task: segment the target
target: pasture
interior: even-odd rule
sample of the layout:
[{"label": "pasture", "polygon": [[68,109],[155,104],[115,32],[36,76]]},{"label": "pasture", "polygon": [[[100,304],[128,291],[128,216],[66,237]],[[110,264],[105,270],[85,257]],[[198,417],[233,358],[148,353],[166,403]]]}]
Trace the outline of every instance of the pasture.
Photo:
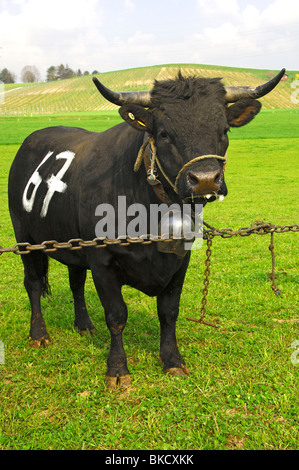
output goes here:
[{"label": "pasture", "polygon": [[[0,258],[0,340],[5,344],[5,363],[0,365],[0,450],[46,449],[157,450],[298,449],[298,399],[296,385],[298,366],[291,361],[291,343],[298,339],[298,306],[298,233],[275,234],[277,286],[283,291],[281,297],[276,297],[270,287],[271,256],[268,248],[270,235],[213,240],[211,273],[206,320],[219,323],[218,330],[186,321],[186,317],[199,317],[203,284],[205,248],[193,252],[183,291],[177,329],[178,342],[191,374],[182,378],[164,375],[158,360],[159,348],[159,329],[155,300],[127,286],[123,292],[130,312],[124,335],[124,343],[132,378],[132,386],[129,390],[105,391],[106,361],[110,339],[103,311],[89,275],[86,284],[86,298],[90,315],[96,327],[95,336],[80,336],[73,326],[73,305],[66,268],[51,259],[49,277],[53,295],[42,299],[44,316],[52,341],[48,349],[30,349],[28,339],[30,315],[29,301],[23,285],[23,268],[20,257],[12,254],[3,254]],[[207,205],[204,212],[205,221],[218,228],[249,226],[254,221],[261,220],[279,225],[298,223],[298,200],[299,110],[276,110],[264,110],[250,125],[231,131],[226,177],[229,193],[224,202]],[[121,121],[116,111],[89,114],[0,117],[0,246],[10,246],[15,242],[7,204],[7,181],[10,165],[23,139],[34,130],[53,125],[70,125],[101,131]]]}]

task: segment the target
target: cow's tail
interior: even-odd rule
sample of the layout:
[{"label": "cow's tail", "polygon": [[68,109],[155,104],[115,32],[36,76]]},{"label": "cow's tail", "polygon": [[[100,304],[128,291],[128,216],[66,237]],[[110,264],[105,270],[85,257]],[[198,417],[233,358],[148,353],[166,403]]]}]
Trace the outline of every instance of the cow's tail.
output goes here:
[{"label": "cow's tail", "polygon": [[48,274],[49,260],[48,256],[44,255],[43,262],[43,267],[42,286],[42,296],[44,297],[47,295],[51,295],[51,288],[48,279]]}]

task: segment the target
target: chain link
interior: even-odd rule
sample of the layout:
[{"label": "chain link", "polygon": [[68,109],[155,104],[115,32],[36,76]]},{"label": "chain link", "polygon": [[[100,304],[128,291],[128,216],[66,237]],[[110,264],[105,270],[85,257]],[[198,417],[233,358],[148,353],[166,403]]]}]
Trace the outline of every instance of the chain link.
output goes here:
[{"label": "chain link", "polygon": [[276,285],[275,280],[277,276],[275,274],[275,264],[274,241],[274,233],[299,232],[299,224],[287,225],[282,226],[280,225],[274,225],[270,223],[265,223],[261,221],[253,222],[250,227],[242,227],[235,231],[231,229],[217,229],[204,222],[204,225],[209,229],[204,231],[204,237],[207,241],[206,259],[205,263],[206,267],[201,311],[201,315],[199,319],[187,318],[187,320],[205,324],[218,329],[218,325],[204,321],[204,317],[206,312],[206,308],[209,282],[210,268],[211,263],[210,259],[211,255],[211,250],[212,238],[215,236],[220,236],[223,238],[230,238],[239,235],[243,237],[248,236],[254,233],[259,235],[270,234],[271,238],[269,249],[271,252],[272,266],[272,270],[269,277],[272,282],[271,287],[276,296],[281,296],[281,291]]},{"label": "chain link", "polygon": [[[203,238],[207,241],[207,245],[205,265],[205,275],[201,310],[199,319],[187,318],[187,320],[201,323],[218,329],[218,325],[206,321],[205,319],[209,281],[211,261],[211,253],[212,241],[214,237],[219,236],[222,238],[231,238],[235,236],[245,237],[254,234],[260,235],[271,234],[271,239],[269,249],[271,251],[272,265],[272,271],[269,277],[272,281],[271,288],[277,296],[281,296],[281,292],[275,284],[275,265],[274,242],[274,233],[278,233],[299,232],[299,224],[287,225],[276,225],[262,221],[258,221],[251,224],[250,227],[242,227],[236,230],[230,228],[222,229],[215,228],[204,222],[204,226],[208,228],[203,230]],[[155,242],[169,242],[173,239],[167,239],[157,236],[145,235],[145,236],[133,238],[128,237],[116,239],[110,239],[103,237],[87,241],[80,238],[73,238],[66,242],[59,242],[55,240],[44,241],[39,244],[31,244],[27,242],[16,243],[11,247],[4,247],[0,246],[0,256],[4,253],[13,253],[19,255],[24,255],[29,254],[34,251],[42,251],[45,253],[55,252],[60,249],[79,250],[90,247],[99,248],[104,248],[111,245],[126,246],[133,244],[137,244],[146,245]],[[182,237],[183,240],[190,242],[190,237],[186,238]]]},{"label": "chain link", "polygon": [[204,222],[204,225],[209,229],[204,231],[204,238],[208,236],[212,237],[219,236],[223,238],[230,238],[234,236],[239,236],[244,237],[249,236],[252,234],[262,235],[270,233],[280,233],[295,232],[299,232],[299,224],[287,225],[275,225],[270,223],[266,223],[262,221],[258,221],[251,224],[250,227],[242,227],[237,230],[234,230],[230,228],[220,229],[215,228]]},{"label": "chain link", "polygon": [[207,244],[206,257],[205,264],[206,268],[204,274],[205,274],[204,283],[204,288],[202,292],[203,293],[202,302],[202,306],[200,311],[201,315],[199,319],[191,318],[187,317],[186,319],[189,321],[192,321],[200,323],[217,328],[218,328],[218,325],[208,322],[204,319],[206,312],[207,299],[209,282],[210,271],[211,259],[211,254],[212,238],[207,237]]},{"label": "chain link", "polygon": [[[59,242],[55,240],[45,241],[39,244],[32,244],[28,242],[15,243],[12,247],[4,247],[0,246],[0,254],[11,252],[18,255],[25,255],[35,251],[42,251],[46,253],[54,252],[60,249],[79,250],[86,247],[104,248],[111,245],[126,246],[133,244],[139,244],[146,245],[155,242],[169,242],[173,239],[166,239],[159,236],[143,235],[145,236],[131,238],[129,237],[115,239],[111,239],[103,237],[87,241],[80,238],[71,239],[66,242]],[[274,225],[270,223],[258,222],[253,223],[250,227],[242,227],[236,230],[230,228],[220,229],[215,228],[204,222],[204,225],[208,228],[203,231],[203,239],[210,239],[219,235],[222,238],[231,238],[234,236],[246,237],[252,234],[262,235],[276,233],[299,232],[299,224],[287,225]],[[188,235],[186,238],[182,237],[183,240],[190,242]]]},{"label": "chain link", "polygon": [[[128,246],[131,244],[139,244],[146,245],[155,242],[167,242],[174,241],[170,238],[166,239],[160,236],[154,237],[150,235],[146,235],[141,237],[128,237],[116,239],[111,239],[103,237],[95,238],[92,240],[85,241],[80,238],[71,239],[66,242],[59,242],[55,240],[45,241],[39,244],[32,244],[28,242],[20,242],[15,244],[11,247],[4,247],[0,246],[0,255],[4,253],[9,253],[11,252],[17,255],[25,255],[29,254],[33,251],[42,251],[46,253],[54,252],[61,249],[80,250],[83,248],[93,247],[98,248],[104,248],[111,245]],[[190,242],[190,237],[185,240]]]}]

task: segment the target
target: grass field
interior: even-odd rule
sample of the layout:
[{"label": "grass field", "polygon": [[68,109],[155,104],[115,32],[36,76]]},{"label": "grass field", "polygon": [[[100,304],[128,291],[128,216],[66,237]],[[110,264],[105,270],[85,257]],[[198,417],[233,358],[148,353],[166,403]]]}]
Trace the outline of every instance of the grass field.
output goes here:
[{"label": "grass field", "polygon": [[[207,320],[217,321],[220,326],[218,330],[188,322],[185,317],[199,316],[205,256],[205,249],[193,252],[183,291],[177,333],[180,350],[190,370],[190,377],[178,378],[164,375],[158,361],[159,329],[155,300],[131,288],[124,288],[124,296],[128,304],[129,320],[123,337],[132,379],[132,389],[106,392],[105,385],[106,360],[109,348],[109,334],[105,324],[103,309],[98,299],[90,275],[86,287],[87,306],[98,333],[92,337],[79,335],[73,327],[73,305],[65,267],[52,260],[50,264],[50,280],[53,295],[42,300],[45,320],[53,342],[48,349],[30,349],[28,340],[30,313],[29,301],[23,286],[23,270],[20,258],[12,254],[3,254],[0,258],[0,338],[5,346],[5,364],[0,365],[0,449],[149,449],[173,450],[270,449],[298,449],[298,366],[291,362],[291,343],[299,339],[298,256],[298,233],[275,235],[277,283],[282,292],[281,297],[276,297],[271,290],[268,275],[271,269],[268,235],[226,240],[215,238],[213,242],[211,275],[208,300]],[[299,112],[295,110],[265,110],[247,127],[231,131],[226,178],[229,194],[223,203],[214,203],[205,208],[204,219],[218,228],[247,226],[258,219],[280,225],[298,223],[298,186]],[[12,160],[23,138],[34,130],[51,125],[73,125],[100,131],[117,123],[120,119],[115,112],[89,114],[0,117],[0,245],[11,246],[15,241],[7,207],[7,177]]]}]

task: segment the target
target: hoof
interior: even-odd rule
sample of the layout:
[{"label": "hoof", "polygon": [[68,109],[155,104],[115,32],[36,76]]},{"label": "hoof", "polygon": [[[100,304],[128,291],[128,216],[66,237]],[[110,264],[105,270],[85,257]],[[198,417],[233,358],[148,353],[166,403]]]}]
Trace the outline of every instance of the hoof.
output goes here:
[{"label": "hoof", "polygon": [[94,335],[96,331],[95,329],[89,329],[79,330],[78,328],[79,333],[81,336],[85,336],[91,334],[89,335]]},{"label": "hoof", "polygon": [[126,374],[126,375],[114,377],[108,376],[106,378],[106,388],[112,390],[116,390],[119,388],[129,388],[131,384],[131,379],[129,374]]},{"label": "hoof", "polygon": [[48,347],[50,342],[50,341],[49,337],[43,337],[42,339],[36,340],[30,339],[30,344],[29,342],[30,347],[37,349],[39,349],[42,347],[40,346],[47,347]]},{"label": "hoof", "polygon": [[74,323],[74,327],[81,336],[83,336],[91,334],[91,335],[95,334],[96,330],[93,324],[89,318],[85,321],[83,321],[77,322],[75,319]]},{"label": "hoof", "polygon": [[181,367],[171,368],[165,370],[165,373],[169,373],[170,375],[177,376],[185,376],[189,375],[189,371],[186,366],[182,364]]}]

